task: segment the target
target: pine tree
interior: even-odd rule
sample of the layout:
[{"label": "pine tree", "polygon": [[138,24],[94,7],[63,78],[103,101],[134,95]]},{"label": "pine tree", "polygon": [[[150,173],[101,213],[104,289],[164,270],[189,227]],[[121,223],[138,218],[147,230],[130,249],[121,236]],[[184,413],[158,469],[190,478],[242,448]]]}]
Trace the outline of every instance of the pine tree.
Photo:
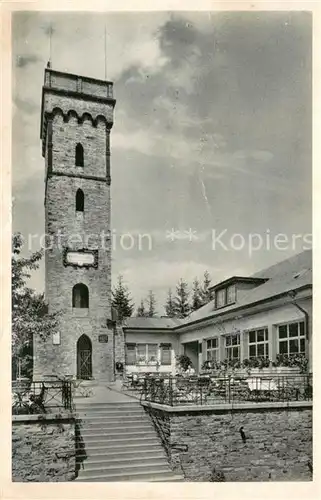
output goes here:
[{"label": "pine tree", "polygon": [[148,294],[147,300],[148,306],[148,310],[146,315],[149,317],[154,317],[156,314],[155,305],[156,307],[156,301],[155,296],[152,290],[150,290]]},{"label": "pine tree", "polygon": [[188,300],[189,299],[188,284],[181,278],[179,282],[176,287],[176,296],[174,300],[175,308],[175,315],[179,318],[184,318],[188,316],[190,312],[190,306]]},{"label": "pine tree", "polygon": [[137,309],[137,312],[136,316],[139,317],[146,317],[147,314],[145,308],[143,299],[142,298],[140,305]]},{"label": "pine tree", "polygon": [[117,284],[112,292],[112,306],[116,311],[118,320],[121,321],[125,318],[129,317],[132,315],[134,308],[134,304],[131,297],[130,298],[130,293],[127,286],[124,284],[122,275],[118,275]]},{"label": "pine tree", "polygon": [[43,255],[43,251],[38,251],[25,258],[20,256],[22,251],[23,241],[22,237],[20,233],[15,233],[12,239],[12,348],[12,357],[13,377],[16,372],[18,363],[19,363],[22,376],[32,376],[32,349],[33,335],[45,340],[51,334],[55,332],[58,325],[57,314],[49,314],[48,310],[48,306],[44,299],[44,295],[37,293],[33,290],[27,287],[27,282],[30,277],[30,271],[38,269],[40,261]]},{"label": "pine tree", "polygon": [[211,293],[209,289],[211,284],[211,279],[209,274],[207,270],[204,273],[203,283],[201,291],[202,305],[204,305],[211,301],[212,298]]},{"label": "pine tree", "polygon": [[192,302],[191,309],[194,311],[198,309],[203,305],[203,301],[202,292],[199,281],[196,277],[193,282],[192,298]]},{"label": "pine tree", "polygon": [[165,305],[164,308],[168,317],[175,317],[176,315],[176,310],[174,300],[173,298],[171,289],[169,289],[168,292],[167,300]]}]

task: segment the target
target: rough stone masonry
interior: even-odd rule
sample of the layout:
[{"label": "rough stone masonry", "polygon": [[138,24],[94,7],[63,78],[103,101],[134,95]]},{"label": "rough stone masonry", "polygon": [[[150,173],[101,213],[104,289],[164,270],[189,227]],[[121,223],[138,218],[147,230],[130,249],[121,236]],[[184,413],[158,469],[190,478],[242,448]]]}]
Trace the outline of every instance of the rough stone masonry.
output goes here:
[{"label": "rough stone masonry", "polygon": [[[312,479],[312,409],[308,406],[301,408],[296,407],[280,408],[257,408],[237,410],[223,410],[210,411],[205,409],[197,411],[166,411],[149,407],[148,410],[168,452],[172,467],[176,471],[182,472],[189,481],[208,481],[215,477],[224,477],[225,481],[303,481]],[[245,441],[240,432],[241,427],[245,436]]]},{"label": "rough stone masonry", "polygon": [[76,474],[75,441],[75,420],[71,417],[66,418],[60,417],[37,415],[23,415],[14,417],[12,428],[12,480],[16,482],[27,482],[70,481],[74,479]]}]

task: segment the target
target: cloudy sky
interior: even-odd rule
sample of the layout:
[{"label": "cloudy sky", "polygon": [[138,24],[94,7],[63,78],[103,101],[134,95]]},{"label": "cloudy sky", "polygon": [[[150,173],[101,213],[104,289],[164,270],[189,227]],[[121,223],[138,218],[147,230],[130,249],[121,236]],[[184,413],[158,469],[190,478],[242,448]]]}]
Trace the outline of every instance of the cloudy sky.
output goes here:
[{"label": "cloudy sky", "polygon": [[[116,100],[115,123],[112,132],[112,226],[114,233],[113,278],[122,273],[137,303],[153,288],[158,300],[158,311],[162,314],[166,292],[181,276],[190,282],[207,269],[215,282],[235,274],[247,275],[311,246],[298,237],[293,243],[274,244],[276,235],[283,234],[292,242],[292,235],[309,235],[311,231],[311,16],[307,13],[173,13],[67,14],[26,12],[15,14],[13,22],[13,197],[13,229],[25,234],[44,234],[44,167],[39,138],[41,91],[45,66],[49,57],[49,29],[52,25],[52,69],[104,79],[105,74],[104,27],[107,33],[107,79],[113,80]],[[248,245],[236,250],[252,233],[260,233],[263,242],[261,249],[250,253]],[[129,231],[137,243],[131,251],[122,249],[119,237]],[[44,272],[43,267],[32,278],[33,287],[43,290]],[[152,249],[147,244],[138,249],[138,234],[150,234]],[[213,242],[213,230],[217,236],[223,231],[222,244]],[[168,235],[173,228],[175,232],[174,242]],[[38,247],[36,238],[32,251]]]}]

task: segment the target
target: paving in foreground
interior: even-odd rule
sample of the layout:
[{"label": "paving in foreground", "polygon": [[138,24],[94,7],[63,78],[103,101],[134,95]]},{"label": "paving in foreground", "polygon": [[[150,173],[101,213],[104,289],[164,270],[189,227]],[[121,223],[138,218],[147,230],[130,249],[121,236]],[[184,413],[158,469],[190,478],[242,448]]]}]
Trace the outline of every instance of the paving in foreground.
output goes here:
[{"label": "paving in foreground", "polygon": [[[82,398],[75,404],[78,417],[76,429],[76,455],[78,474],[76,481],[88,482],[131,481],[158,482],[175,482],[184,480],[183,476],[174,473],[170,468],[167,456],[159,437],[149,417],[137,400],[119,394],[114,391],[109,392],[107,388],[104,394],[105,398]],[[102,399],[108,402],[96,402]]]}]

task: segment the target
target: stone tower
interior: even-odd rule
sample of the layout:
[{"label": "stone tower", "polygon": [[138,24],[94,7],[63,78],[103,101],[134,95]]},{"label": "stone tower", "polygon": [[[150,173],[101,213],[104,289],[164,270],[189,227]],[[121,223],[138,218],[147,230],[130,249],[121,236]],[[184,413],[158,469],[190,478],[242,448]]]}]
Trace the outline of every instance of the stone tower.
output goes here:
[{"label": "stone tower", "polygon": [[111,255],[110,232],[110,131],[112,127],[115,102],[113,95],[113,83],[56,71],[46,67],[42,95],[41,128],[42,154],[45,159],[45,225],[46,241],[45,264],[45,294],[49,307],[49,311],[58,313],[59,330],[44,341],[34,339],[34,379],[43,378],[47,375],[69,375],[82,379],[112,380],[114,372],[114,342],[111,318]]}]

